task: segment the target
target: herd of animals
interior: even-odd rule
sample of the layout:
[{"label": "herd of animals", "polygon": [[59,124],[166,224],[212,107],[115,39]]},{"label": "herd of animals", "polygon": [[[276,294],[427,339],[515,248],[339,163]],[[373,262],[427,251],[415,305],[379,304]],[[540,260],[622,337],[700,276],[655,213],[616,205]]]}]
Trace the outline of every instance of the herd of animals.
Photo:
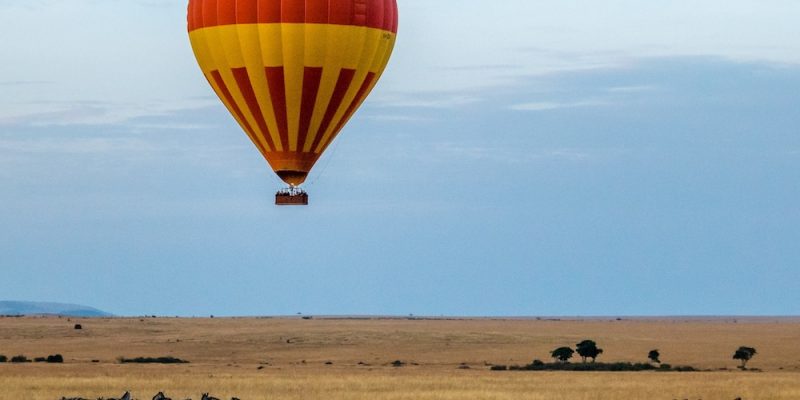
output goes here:
[{"label": "herd of animals", "polygon": [[[109,399],[102,398],[97,399],[99,400],[134,400],[129,392],[125,392],[120,398],[107,398]],[[151,400],[173,400],[166,396],[163,392],[160,392],[154,396]],[[221,399],[212,396],[207,393],[204,393],[201,398],[201,400],[219,400]],[[63,396],[61,400],[90,400],[79,397],[68,398]],[[234,396],[231,400],[241,400],[235,397]],[[191,400],[190,398],[185,400]]]}]

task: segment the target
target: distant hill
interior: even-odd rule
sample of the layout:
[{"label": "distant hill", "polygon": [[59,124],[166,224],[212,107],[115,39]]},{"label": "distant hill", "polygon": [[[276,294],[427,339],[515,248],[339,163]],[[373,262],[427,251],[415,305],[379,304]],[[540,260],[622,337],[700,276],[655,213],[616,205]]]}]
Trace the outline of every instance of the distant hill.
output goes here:
[{"label": "distant hill", "polygon": [[55,315],[75,317],[107,317],[112,316],[112,314],[87,306],[69,304],[42,302],[0,301],[0,315]]}]

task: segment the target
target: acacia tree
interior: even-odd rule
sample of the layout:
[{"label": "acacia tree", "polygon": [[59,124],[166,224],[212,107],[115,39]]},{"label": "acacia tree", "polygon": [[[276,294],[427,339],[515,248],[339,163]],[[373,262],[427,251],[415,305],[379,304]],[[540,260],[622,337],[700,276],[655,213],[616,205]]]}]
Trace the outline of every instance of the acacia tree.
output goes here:
[{"label": "acacia tree", "polygon": [[749,360],[753,358],[757,354],[756,349],[751,347],[742,346],[733,354],[733,359],[742,361],[740,368],[744,370],[746,369],[746,365]]},{"label": "acacia tree", "polygon": [[563,363],[566,363],[572,358],[575,351],[569,347],[559,347],[551,352],[551,357]]},{"label": "acacia tree", "polygon": [[661,363],[660,358],[660,354],[659,350],[655,349],[656,350],[652,350],[648,353],[648,357],[652,362],[660,364]]},{"label": "acacia tree", "polygon": [[584,340],[576,345],[576,349],[577,353],[581,356],[584,363],[585,363],[587,358],[591,358],[593,363],[599,355],[603,353],[603,349],[597,347],[596,341],[588,340]]}]

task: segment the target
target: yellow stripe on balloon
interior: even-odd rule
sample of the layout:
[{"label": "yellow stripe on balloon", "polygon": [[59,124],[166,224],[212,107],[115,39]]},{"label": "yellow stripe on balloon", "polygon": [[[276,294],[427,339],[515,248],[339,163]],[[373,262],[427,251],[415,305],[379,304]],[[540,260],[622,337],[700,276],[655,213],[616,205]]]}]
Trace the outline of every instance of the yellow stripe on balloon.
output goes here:
[{"label": "yellow stripe on balloon", "polygon": [[[263,66],[268,67],[275,67],[282,66],[284,63],[283,53],[282,26],[284,24],[274,23],[270,24],[252,24],[257,27],[259,32],[259,43],[261,50]],[[210,30],[215,28],[206,28]]]},{"label": "yellow stripe on balloon", "polygon": [[[230,103],[217,83],[212,74],[213,71],[218,71],[223,79],[225,85],[229,92],[233,95],[233,91],[231,85],[231,81],[235,81],[231,74],[230,68],[222,67],[227,63],[225,55],[220,50],[221,46],[217,43],[219,40],[218,34],[211,30],[196,31],[197,34],[190,37],[193,48],[198,57],[198,60],[204,60],[200,65],[207,79],[217,95],[243,130],[258,148],[269,149],[261,139],[254,137],[246,127],[245,120],[241,119],[234,111],[234,105]],[[243,102],[234,97],[235,105],[242,109]],[[239,88],[233,85],[237,93]],[[268,155],[262,152],[265,157]]]},{"label": "yellow stripe on balloon", "polygon": [[220,43],[234,43],[239,42],[238,31],[235,25],[220,26],[219,29],[209,30],[208,33],[212,41],[211,47],[214,58],[219,64],[218,70],[224,81],[227,88],[245,119],[252,130],[251,139],[255,142],[259,143],[265,149],[269,150],[269,146],[265,138],[267,133],[260,131],[258,122],[248,106],[248,105],[233,74],[233,69],[245,67],[244,57],[240,46],[230,46],[214,45],[214,39]]},{"label": "yellow stripe on balloon", "polygon": [[[327,37],[323,53],[312,52],[307,53],[309,58],[305,58],[307,52],[301,52],[304,56],[303,61],[310,60],[315,64],[307,66],[325,66],[329,54],[337,56],[343,63],[342,68],[355,69],[364,62],[359,56],[362,52],[362,46],[368,39],[374,45],[381,41],[386,41],[393,46],[397,35],[379,29],[342,25],[316,24],[302,24],[275,23],[271,24],[243,24],[218,26],[198,29],[190,33],[190,39],[199,64],[204,71],[219,69],[219,65],[210,52],[209,44],[223,48],[217,41],[222,37],[240,35],[239,40],[257,41],[255,45],[259,46],[263,67],[275,67],[284,65],[283,40],[283,33],[287,30],[301,31],[294,37],[302,37],[304,45],[306,36],[317,37],[315,41]],[[231,54],[232,60],[231,64],[235,67],[243,67],[244,63],[241,55]],[[258,38],[250,34],[242,35],[242,32],[249,32],[254,26],[258,31]],[[208,34],[218,30],[228,30],[229,32],[216,35]],[[242,49],[252,47],[241,45]],[[199,45],[206,42],[206,46]]]},{"label": "yellow stripe on balloon", "polygon": [[322,75],[319,88],[313,115],[311,121],[308,136],[305,142],[303,152],[310,152],[319,130],[326,112],[331,102],[334,91],[342,69],[345,68],[345,60],[351,46],[352,41],[350,37],[353,31],[352,29],[347,30],[341,29],[337,26],[329,25],[325,25],[325,30],[323,39],[325,44],[325,51],[324,58],[319,66],[323,67]]},{"label": "yellow stripe on balloon", "polygon": [[313,151],[318,154],[321,154],[323,150],[334,138],[334,132],[340,121],[345,118],[348,107],[355,99],[358,92],[366,78],[374,61],[373,57],[382,39],[384,31],[361,27],[356,29],[360,31],[354,36],[354,45],[348,53],[347,60],[359,60],[359,62],[354,68],[356,71],[354,78],[345,96],[342,105],[336,113],[332,124],[328,127],[319,144]]},{"label": "yellow stripe on balloon", "polygon": [[300,120],[300,111],[302,96],[304,68],[304,57],[305,49],[304,45],[305,37],[305,29],[304,24],[290,24],[286,23],[281,25],[282,29],[284,72],[286,95],[286,101],[289,143],[289,151],[296,151],[298,143],[298,135]]},{"label": "yellow stripe on balloon", "polygon": [[[370,91],[388,64],[388,59],[395,44],[396,35],[381,29],[345,25],[315,24],[270,23],[227,25],[203,28],[190,32],[190,38],[194,52],[205,75],[209,78],[212,71],[218,71],[238,107],[253,130],[263,137],[250,138],[268,149],[265,137],[270,136],[278,151],[295,151],[320,153],[334,140],[335,129],[339,126],[370,72],[377,74],[369,89]],[[264,71],[265,67],[284,67],[289,146],[288,150],[282,147],[270,90]],[[322,77],[304,148],[298,149],[298,144],[304,72],[306,67],[322,67]],[[316,148],[311,149],[328,107],[342,69],[354,70],[355,74],[342,102]],[[235,68],[246,68],[254,91],[269,132],[261,132],[231,71]],[[233,111],[233,106],[226,101],[213,79],[209,79],[215,91],[229,110]],[[224,46],[223,43],[239,43],[239,46]],[[244,122],[234,115],[241,126],[245,127]]]},{"label": "yellow stripe on balloon", "polygon": [[264,71],[263,52],[258,26],[254,24],[235,25],[239,33],[240,45],[244,61],[244,65],[247,69],[248,75],[261,112],[269,131],[269,135],[275,145],[276,151],[284,151],[280,138],[278,126],[275,120],[273,107],[268,84]]}]

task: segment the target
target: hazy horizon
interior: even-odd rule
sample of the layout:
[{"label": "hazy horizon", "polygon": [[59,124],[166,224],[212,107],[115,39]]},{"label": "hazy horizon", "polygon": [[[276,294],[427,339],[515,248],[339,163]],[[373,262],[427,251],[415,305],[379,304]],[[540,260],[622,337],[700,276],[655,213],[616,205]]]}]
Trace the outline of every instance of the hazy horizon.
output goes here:
[{"label": "hazy horizon", "polygon": [[[613,314],[601,315],[550,315],[546,314],[538,315],[469,315],[399,314],[311,314],[300,312],[281,314],[199,314],[172,315],[147,313],[119,314],[112,310],[99,309],[89,304],[81,304],[65,303],[57,301],[24,301],[0,299],[0,306],[4,303],[18,303],[39,305],[79,307],[111,314],[107,315],[75,316],[82,318],[138,318],[145,317],[172,318],[256,318],[295,318],[308,317],[326,319],[383,319],[481,319],[560,320],[603,320],[610,319],[633,320],[669,319],[682,320],[724,320],[728,319],[753,320],[792,320],[800,318],[800,314],[796,315],[711,315],[693,314],[681,315],[617,315]],[[23,313],[9,314],[0,312],[0,316],[43,316],[47,316],[51,313]],[[54,316],[62,313],[52,313]]]}]

